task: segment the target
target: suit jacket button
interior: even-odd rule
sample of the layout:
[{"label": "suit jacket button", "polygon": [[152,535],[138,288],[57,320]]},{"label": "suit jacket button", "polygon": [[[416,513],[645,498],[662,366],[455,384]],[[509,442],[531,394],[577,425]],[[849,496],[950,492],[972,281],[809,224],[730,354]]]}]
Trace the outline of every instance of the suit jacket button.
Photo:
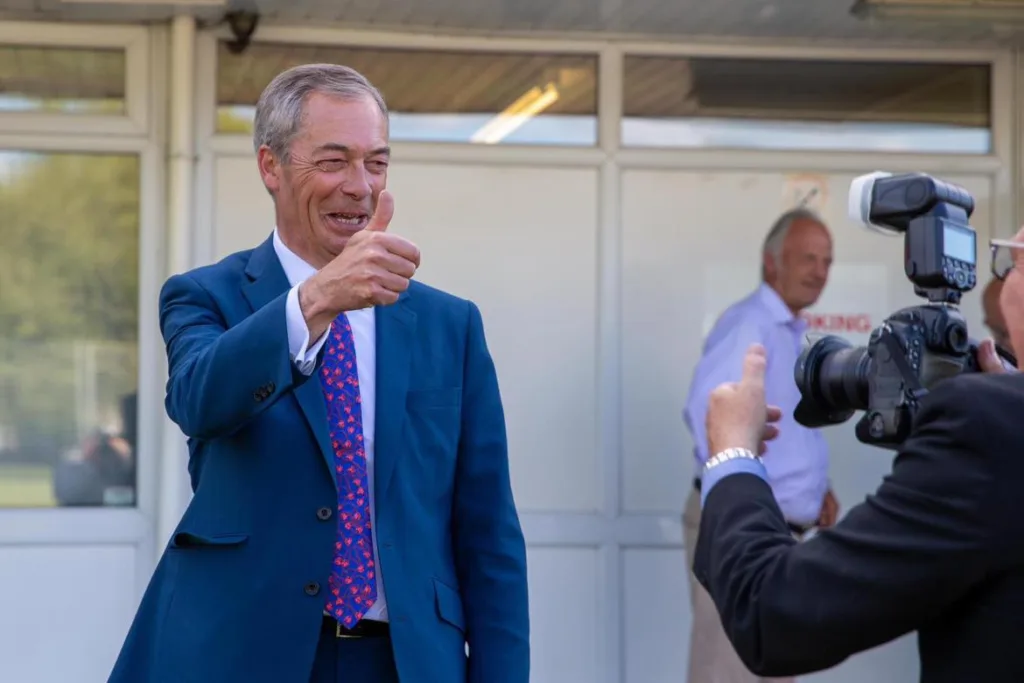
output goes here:
[{"label": "suit jacket button", "polygon": [[332,515],[332,510],[328,507],[320,507],[317,512],[317,517],[322,521],[326,521],[330,519]]},{"label": "suit jacket button", "polygon": [[258,402],[259,402],[263,401],[265,397],[261,390],[256,390],[253,394],[253,398]]},{"label": "suit jacket button", "polygon": [[268,396],[274,392],[276,388],[276,386],[274,382],[270,382],[265,388],[266,393]]},{"label": "suit jacket button", "polygon": [[319,593],[320,587],[319,583],[315,582],[311,582],[305,586],[305,593],[310,596],[315,596]]}]

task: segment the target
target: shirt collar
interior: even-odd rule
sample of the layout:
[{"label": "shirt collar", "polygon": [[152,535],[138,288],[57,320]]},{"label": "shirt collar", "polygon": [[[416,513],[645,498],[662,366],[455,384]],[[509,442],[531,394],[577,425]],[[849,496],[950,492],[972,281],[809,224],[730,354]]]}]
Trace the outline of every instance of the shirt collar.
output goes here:
[{"label": "shirt collar", "polygon": [[771,316],[772,320],[779,324],[785,324],[790,326],[799,331],[806,327],[806,322],[802,317],[794,315],[776,291],[766,283],[762,282],[758,290],[761,301]]},{"label": "shirt collar", "polygon": [[277,228],[275,227],[273,235],[273,247],[289,282],[292,287],[304,281],[316,273],[316,269],[288,248],[281,239]]}]

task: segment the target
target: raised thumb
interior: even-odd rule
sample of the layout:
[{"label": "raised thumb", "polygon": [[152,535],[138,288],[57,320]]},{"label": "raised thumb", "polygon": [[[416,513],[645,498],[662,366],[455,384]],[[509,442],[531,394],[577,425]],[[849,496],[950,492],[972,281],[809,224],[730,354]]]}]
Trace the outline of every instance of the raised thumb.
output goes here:
[{"label": "raised thumb", "polygon": [[755,343],[749,347],[744,359],[742,384],[749,385],[763,385],[766,363],[766,353],[764,348],[761,344]]},{"label": "raised thumb", "polygon": [[366,230],[379,232],[383,232],[387,230],[394,213],[394,201],[392,195],[386,190],[382,190],[379,194],[375,211],[367,225]]}]

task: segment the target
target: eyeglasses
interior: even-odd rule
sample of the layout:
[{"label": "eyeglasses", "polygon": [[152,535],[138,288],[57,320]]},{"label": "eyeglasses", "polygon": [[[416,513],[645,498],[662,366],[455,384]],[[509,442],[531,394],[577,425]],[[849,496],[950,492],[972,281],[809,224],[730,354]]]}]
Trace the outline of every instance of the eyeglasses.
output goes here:
[{"label": "eyeglasses", "polygon": [[993,276],[1000,280],[1004,279],[1014,267],[1014,250],[1019,249],[1024,249],[1024,242],[1016,242],[1008,240],[990,239],[991,261],[991,271]]}]

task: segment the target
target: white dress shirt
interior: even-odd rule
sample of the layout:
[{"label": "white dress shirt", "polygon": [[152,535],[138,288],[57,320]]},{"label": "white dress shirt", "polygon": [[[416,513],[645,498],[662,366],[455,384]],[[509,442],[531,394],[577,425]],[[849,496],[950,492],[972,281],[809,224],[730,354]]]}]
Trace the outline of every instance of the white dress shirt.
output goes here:
[{"label": "white dress shirt", "polygon": [[[353,334],[357,360],[357,371],[360,389],[362,421],[367,470],[373,553],[376,570],[376,600],[363,618],[388,622],[387,610],[379,559],[376,530],[374,492],[375,398],[375,309],[369,308],[346,312]],[[291,287],[286,300],[286,313],[289,347],[291,358],[301,372],[308,375],[313,371],[317,354],[325,342],[330,329],[314,344],[310,345],[309,332],[298,302],[298,286],[305,280],[316,273],[315,269],[285,246],[275,228],[273,238],[273,246]]]}]

